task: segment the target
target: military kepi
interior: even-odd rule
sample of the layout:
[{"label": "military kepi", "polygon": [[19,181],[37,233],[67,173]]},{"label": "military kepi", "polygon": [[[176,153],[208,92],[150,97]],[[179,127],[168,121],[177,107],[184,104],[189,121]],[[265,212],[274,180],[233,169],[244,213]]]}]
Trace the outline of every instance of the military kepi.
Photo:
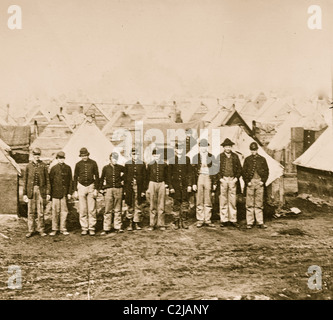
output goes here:
[{"label": "military kepi", "polygon": [[61,151],[57,153],[56,158],[59,159],[65,159],[65,153],[62,151]]},{"label": "military kepi", "polygon": [[89,156],[89,153],[87,149],[88,148],[84,148],[84,147],[80,149],[80,153],[79,157],[85,156]]},{"label": "military kepi", "polygon": [[258,144],[256,142],[252,142],[250,145],[250,150],[258,150]]}]

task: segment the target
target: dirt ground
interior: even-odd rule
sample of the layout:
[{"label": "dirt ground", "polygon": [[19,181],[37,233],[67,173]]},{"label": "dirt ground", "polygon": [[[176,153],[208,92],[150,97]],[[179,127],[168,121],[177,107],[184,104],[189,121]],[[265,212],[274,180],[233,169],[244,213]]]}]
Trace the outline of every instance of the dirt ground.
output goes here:
[{"label": "dirt ground", "polygon": [[[80,236],[77,211],[73,210],[69,217],[69,236],[42,237],[36,236],[26,240],[27,227],[25,219],[11,216],[1,216],[0,241],[0,299],[7,299],[312,299],[333,299],[332,267],[333,237],[333,209],[326,207],[319,208],[304,200],[289,197],[287,205],[299,207],[303,212],[296,216],[267,220],[268,230],[257,229],[247,230],[243,219],[239,230],[228,227],[222,230],[217,219],[215,229],[205,227],[200,229],[196,228],[194,216],[189,218],[189,230],[174,230],[170,227],[165,231],[147,231],[148,219],[145,217],[143,230],[118,234],[112,233],[106,236],[84,237]],[[320,266],[322,273],[322,290],[312,290],[308,288],[308,268],[312,265]],[[9,277],[8,268],[11,264],[19,266],[22,271],[22,289],[8,289],[7,282]],[[101,229],[102,210],[99,215],[98,229]],[[172,215],[167,215],[167,223],[172,222]],[[50,231],[50,221],[47,219],[47,230]]]}]

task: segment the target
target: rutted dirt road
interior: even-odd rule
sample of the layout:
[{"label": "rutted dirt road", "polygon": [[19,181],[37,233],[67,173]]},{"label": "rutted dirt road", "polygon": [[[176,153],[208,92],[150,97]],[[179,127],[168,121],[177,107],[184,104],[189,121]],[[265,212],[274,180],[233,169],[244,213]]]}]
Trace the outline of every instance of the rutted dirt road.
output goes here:
[{"label": "rutted dirt road", "polygon": [[[298,206],[303,213],[295,217],[276,219],[267,222],[269,228],[265,230],[258,229],[246,230],[243,219],[240,231],[229,227],[222,231],[216,220],[216,229],[205,228],[197,229],[193,217],[189,221],[191,225],[188,230],[147,231],[145,226],[144,230],[117,234],[112,233],[106,236],[81,237],[76,214],[70,214],[70,236],[24,238],[27,230],[25,219],[5,216],[1,216],[0,259],[0,299],[254,299],[332,299],[333,295],[333,210],[328,208],[317,208],[304,200],[290,199],[288,204]],[[323,271],[322,290],[312,290],[308,288],[308,268],[312,265],[319,265]],[[21,266],[22,274],[22,290],[12,290],[7,287],[9,265]],[[168,215],[167,223],[173,219]]]}]

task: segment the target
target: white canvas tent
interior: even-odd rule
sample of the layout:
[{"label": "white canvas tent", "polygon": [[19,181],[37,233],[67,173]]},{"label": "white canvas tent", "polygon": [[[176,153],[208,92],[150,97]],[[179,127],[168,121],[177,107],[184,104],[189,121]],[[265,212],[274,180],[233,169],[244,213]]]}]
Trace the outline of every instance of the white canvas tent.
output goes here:
[{"label": "white canvas tent", "polygon": [[[210,152],[215,156],[223,152],[223,148],[219,146],[224,140],[224,139],[228,138],[236,144],[233,147],[233,151],[237,153],[242,165],[245,158],[251,154],[249,147],[250,143],[256,141],[246,133],[242,127],[236,126],[224,126],[222,127],[212,129],[215,131],[208,130],[208,140],[210,144]],[[270,185],[274,181],[282,176],[284,168],[275,160],[266,153],[264,149],[259,146],[258,153],[266,158],[268,164],[269,170],[269,176],[266,185]],[[196,144],[188,154],[192,158],[200,150]]]},{"label": "white canvas tent", "polygon": [[299,157],[294,161],[294,164],[300,166],[308,168],[333,172],[333,153],[331,152],[333,145],[332,146],[333,136],[332,128],[331,126],[326,129],[318,139]]},{"label": "white canvas tent", "polygon": [[[64,151],[66,155],[66,159],[65,161],[72,169],[74,173],[75,164],[82,159],[79,156],[79,152],[82,147],[87,148],[90,154],[90,158],[96,161],[98,165],[99,171],[101,173],[103,166],[109,163],[109,159],[110,153],[114,151],[120,153],[119,152],[95,124],[85,121],[74,133],[71,137],[67,144],[63,147],[62,151]],[[119,154],[119,164],[123,165],[128,160]],[[50,166],[56,164],[55,159]]]}]

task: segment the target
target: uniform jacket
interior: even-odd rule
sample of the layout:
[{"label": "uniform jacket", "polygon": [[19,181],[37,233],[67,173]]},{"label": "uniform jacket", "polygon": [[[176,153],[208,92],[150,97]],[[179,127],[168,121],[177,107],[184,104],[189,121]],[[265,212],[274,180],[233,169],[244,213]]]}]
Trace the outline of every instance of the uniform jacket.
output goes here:
[{"label": "uniform jacket", "polygon": [[51,197],[57,199],[61,199],[69,194],[72,194],[72,172],[70,166],[64,163],[65,164],[60,164],[58,163],[51,168],[49,176],[50,180],[51,192]]},{"label": "uniform jacket", "polygon": [[192,185],[193,177],[192,168],[189,157],[184,157],[180,158],[186,163],[179,163],[179,159],[177,155],[174,158],[174,164],[169,164],[168,171],[169,179],[169,190],[174,189],[175,193],[169,195],[176,199],[187,199],[187,187]]},{"label": "uniform jacket", "polygon": [[244,182],[247,184],[250,182],[254,174],[255,169],[256,170],[260,177],[263,183],[265,184],[268,178],[269,174],[269,170],[268,165],[266,159],[262,156],[258,154],[255,156],[251,155],[246,158],[245,159],[243,166],[242,174]]},{"label": "uniform jacket", "polygon": [[[192,168],[193,172],[192,179],[192,183],[193,185],[197,185],[198,179],[200,172],[201,165],[202,161],[201,158],[200,153],[194,156],[192,160]],[[215,182],[216,176],[216,160],[214,156],[210,153],[208,151],[208,157],[210,160],[207,165],[209,169],[209,174],[211,178],[212,186]]]},{"label": "uniform jacket", "polygon": [[[150,181],[157,182],[165,182],[168,186],[169,184],[168,167],[167,163],[162,160],[161,159],[158,163],[155,161],[150,162],[147,167],[147,185]],[[148,189],[148,185],[147,186]]]},{"label": "uniform jacket", "polygon": [[147,172],[145,163],[141,161],[136,163],[131,160],[125,163],[124,172],[124,181],[125,203],[130,206],[133,206],[133,198],[134,194],[133,187],[133,182],[135,178],[137,185],[137,199],[139,205],[145,200],[141,197],[141,193],[143,193],[146,191],[147,179]]},{"label": "uniform jacket", "polygon": [[118,164],[113,165],[107,164],[109,165],[104,166],[102,170],[102,173],[100,179],[100,184],[99,189],[116,188],[121,188],[122,186],[124,170],[124,167]]},{"label": "uniform jacket", "polygon": [[25,180],[23,190],[23,195],[27,195],[28,198],[31,199],[33,198],[33,194],[34,180],[35,173],[36,171],[39,177],[39,184],[41,196],[45,199],[46,195],[50,195],[50,183],[48,171],[46,164],[41,161],[38,161],[37,164],[33,162],[31,162],[27,165],[25,173]]},{"label": "uniform jacket", "polygon": [[[231,152],[232,163],[233,169],[234,177],[237,178],[236,187],[236,192],[237,194],[241,193],[241,189],[239,179],[242,174],[242,167],[239,158],[237,154],[233,152]],[[218,156],[217,164],[218,170],[218,172],[216,176],[216,182],[217,186],[216,193],[218,196],[220,193],[220,179],[223,178],[225,171],[226,161],[227,155],[226,157],[225,151]]]},{"label": "uniform jacket", "polygon": [[74,191],[77,191],[77,187],[78,183],[79,183],[84,186],[88,186],[93,183],[96,190],[99,186],[99,176],[97,163],[93,160],[88,158],[87,162],[82,160],[76,164],[74,174]]},{"label": "uniform jacket", "polygon": [[[239,179],[242,173],[242,169],[241,164],[239,158],[237,154],[233,152],[231,152],[232,161],[234,176],[235,177],[238,179]],[[218,182],[224,175],[225,171],[226,160],[227,156],[226,157],[225,151],[218,156],[217,161],[219,160],[219,162],[217,162],[217,167],[218,165],[219,169],[216,179],[217,178]]]}]

